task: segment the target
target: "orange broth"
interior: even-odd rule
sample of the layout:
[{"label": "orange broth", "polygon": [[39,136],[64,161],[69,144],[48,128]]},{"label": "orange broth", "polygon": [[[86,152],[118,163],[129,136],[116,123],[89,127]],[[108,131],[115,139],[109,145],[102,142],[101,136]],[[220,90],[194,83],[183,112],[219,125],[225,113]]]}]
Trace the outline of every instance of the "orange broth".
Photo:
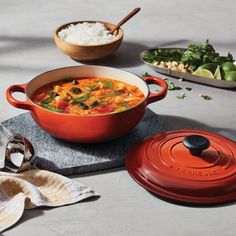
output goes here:
[{"label": "orange broth", "polygon": [[79,78],[67,79],[44,86],[36,91],[32,99],[35,103],[44,108],[52,111],[77,115],[85,115],[104,114],[121,112],[136,106],[144,100],[144,95],[138,87],[120,81],[107,78],[89,77],[84,78]]}]

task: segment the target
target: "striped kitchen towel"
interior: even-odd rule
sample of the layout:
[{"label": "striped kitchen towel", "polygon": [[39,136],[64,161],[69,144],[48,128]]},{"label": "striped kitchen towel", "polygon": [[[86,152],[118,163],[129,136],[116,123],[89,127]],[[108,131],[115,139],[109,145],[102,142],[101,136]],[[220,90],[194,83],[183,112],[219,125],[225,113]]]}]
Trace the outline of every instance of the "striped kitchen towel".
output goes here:
[{"label": "striped kitchen towel", "polygon": [[42,206],[54,207],[71,204],[75,203],[87,198],[98,195],[95,191],[88,187],[58,174],[43,170],[34,169],[17,174],[13,174],[4,172],[0,172],[0,233],[16,223],[21,217],[23,215],[24,209],[30,209]]}]

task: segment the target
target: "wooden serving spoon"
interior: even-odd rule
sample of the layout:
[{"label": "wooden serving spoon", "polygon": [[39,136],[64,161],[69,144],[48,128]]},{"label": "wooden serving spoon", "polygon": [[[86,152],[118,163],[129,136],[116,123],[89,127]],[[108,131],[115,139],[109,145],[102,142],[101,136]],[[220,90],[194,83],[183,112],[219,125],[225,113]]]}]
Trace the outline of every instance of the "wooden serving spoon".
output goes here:
[{"label": "wooden serving spoon", "polygon": [[139,12],[141,8],[136,8],[133,10],[125,17],[115,26],[116,27],[109,32],[112,34],[116,31],[116,30],[120,28],[120,26],[124,24],[126,22],[138,12]]}]

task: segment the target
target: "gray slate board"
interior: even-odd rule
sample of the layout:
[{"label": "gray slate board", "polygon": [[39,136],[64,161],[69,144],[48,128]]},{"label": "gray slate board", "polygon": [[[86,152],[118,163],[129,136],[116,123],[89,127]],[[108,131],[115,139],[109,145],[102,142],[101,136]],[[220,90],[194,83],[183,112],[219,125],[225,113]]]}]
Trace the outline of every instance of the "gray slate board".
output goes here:
[{"label": "gray slate board", "polygon": [[96,144],[78,144],[66,142],[52,137],[37,126],[31,117],[30,113],[25,113],[5,121],[1,124],[12,133],[19,133],[29,139],[33,145],[36,154],[35,165],[39,168],[56,172],[65,175],[71,175],[93,171],[104,170],[124,165],[124,156],[130,146],[138,140],[148,136],[152,134],[166,130],[166,123],[161,120],[155,113],[147,109],[144,117],[137,127],[128,134],[115,140],[104,143]]}]

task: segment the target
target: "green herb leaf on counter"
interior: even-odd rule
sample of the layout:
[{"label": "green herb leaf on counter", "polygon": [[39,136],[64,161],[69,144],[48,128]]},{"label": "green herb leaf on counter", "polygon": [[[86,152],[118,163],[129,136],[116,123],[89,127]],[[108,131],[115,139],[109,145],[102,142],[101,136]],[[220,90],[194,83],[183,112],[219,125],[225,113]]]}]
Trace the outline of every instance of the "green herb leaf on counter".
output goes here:
[{"label": "green herb leaf on counter", "polygon": [[178,86],[177,86],[172,82],[171,81],[168,85],[168,90],[181,90],[182,88]]},{"label": "green herb leaf on counter", "polygon": [[179,99],[185,99],[183,98],[187,97],[185,93],[181,93],[179,96],[175,96]]},{"label": "green herb leaf on counter", "polygon": [[202,94],[199,96],[206,100],[212,100],[213,98],[207,95],[202,95]]},{"label": "green herb leaf on counter", "polygon": [[189,91],[191,91],[193,89],[189,87],[184,88]]},{"label": "green herb leaf on counter", "polygon": [[147,77],[151,76],[148,72],[144,72],[146,73],[142,74],[142,77]]}]

